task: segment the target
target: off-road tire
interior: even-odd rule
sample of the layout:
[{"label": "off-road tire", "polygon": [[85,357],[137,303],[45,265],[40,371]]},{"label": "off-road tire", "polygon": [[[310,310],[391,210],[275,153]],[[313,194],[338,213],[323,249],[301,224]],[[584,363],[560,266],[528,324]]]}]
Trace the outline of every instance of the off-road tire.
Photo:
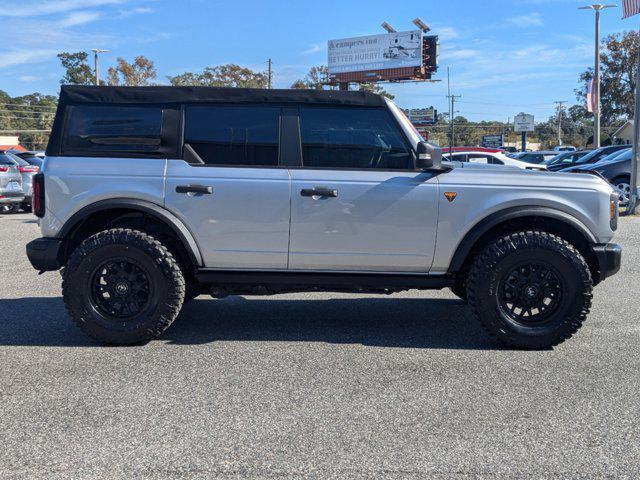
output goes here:
[{"label": "off-road tire", "polygon": [[[97,233],[83,241],[71,255],[64,269],[62,287],[64,303],[73,321],[88,335],[99,341],[111,344],[140,344],[160,335],[170,326],[180,311],[185,297],[185,280],[177,260],[163,244],[150,235],[140,231],[122,228],[115,228]],[[96,303],[92,288],[92,282],[101,265],[114,259],[122,259],[133,262],[140,268],[148,280],[149,294],[144,308],[137,314],[127,318],[114,318],[103,312]]]},{"label": "off-road tire", "polygon": [[451,292],[466,303],[468,301],[467,294],[467,289],[466,285],[467,281],[467,277],[461,273],[456,278],[454,285],[450,287]]},{"label": "off-road tire", "polygon": [[[575,247],[565,240],[555,235],[542,231],[521,231],[500,237],[488,245],[476,258],[471,267],[467,281],[468,302],[475,316],[488,332],[502,342],[515,347],[529,349],[542,349],[558,345],[569,338],[581,327],[589,312],[591,305],[593,284],[590,270],[583,257]],[[547,265],[556,272],[561,285],[558,306],[544,322],[524,324],[514,320],[501,306],[500,295],[501,282],[505,282],[512,268],[518,269],[520,265],[528,262],[538,262]]]}]

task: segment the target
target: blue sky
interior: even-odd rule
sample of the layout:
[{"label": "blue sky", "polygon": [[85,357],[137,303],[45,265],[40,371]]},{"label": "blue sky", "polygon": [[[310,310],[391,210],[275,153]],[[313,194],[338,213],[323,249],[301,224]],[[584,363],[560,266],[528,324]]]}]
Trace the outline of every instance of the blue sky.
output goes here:
[{"label": "blue sky", "polygon": [[[458,113],[474,120],[505,120],[522,111],[534,114],[538,122],[553,113],[553,101],[560,100],[576,103],[574,91],[579,73],[593,63],[593,13],[576,9],[588,2],[572,0],[423,0],[419,1],[337,0],[314,1],[196,0],[0,0],[0,14],[4,40],[0,46],[0,88],[13,96],[34,92],[57,93],[62,72],[55,54],[61,51],[88,51],[92,48],[108,48],[113,52],[103,55],[102,65],[113,64],[119,55],[129,60],[140,53],[155,61],[161,83],[168,76],[223,63],[235,63],[257,69],[266,69],[266,58],[274,59],[275,87],[287,87],[314,65],[326,64],[326,40],[382,32],[380,25],[384,19],[400,31],[414,28],[410,20],[418,16],[431,26],[434,33],[441,36],[440,72],[434,77],[442,83],[398,84],[387,87],[402,107],[434,106],[441,111],[447,110],[446,89],[446,68],[451,67],[453,93],[462,95]],[[636,19],[622,21],[619,8],[603,13],[602,35],[638,27]]]}]

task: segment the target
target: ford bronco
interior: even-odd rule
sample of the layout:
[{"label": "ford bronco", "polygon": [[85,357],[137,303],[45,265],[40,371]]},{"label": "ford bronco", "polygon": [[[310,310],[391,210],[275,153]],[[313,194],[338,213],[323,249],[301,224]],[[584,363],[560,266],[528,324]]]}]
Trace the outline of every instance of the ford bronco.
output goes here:
[{"label": "ford bronco", "polygon": [[73,321],[88,334],[101,341],[117,344],[142,343],[162,334],[176,318],[184,302],[206,292],[215,297],[318,291],[388,294],[405,290],[449,288],[466,302],[488,332],[502,342],[521,348],[549,348],[569,338],[579,329],[590,311],[593,286],[620,270],[621,249],[611,242],[618,222],[618,194],[598,175],[529,171],[503,166],[462,164],[443,161],[441,151],[424,141],[393,101],[367,92],[235,89],[190,87],[113,87],[63,86],[42,172],[33,179],[34,210],[39,219],[42,237],[27,244],[27,256],[38,271],[62,270],[63,300]]}]

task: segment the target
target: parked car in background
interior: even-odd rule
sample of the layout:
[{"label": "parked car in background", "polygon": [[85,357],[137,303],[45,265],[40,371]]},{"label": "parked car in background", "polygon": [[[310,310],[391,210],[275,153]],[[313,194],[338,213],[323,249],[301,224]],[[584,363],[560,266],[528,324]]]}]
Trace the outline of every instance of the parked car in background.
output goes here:
[{"label": "parked car in background", "polygon": [[620,196],[620,206],[624,207],[628,206],[631,192],[631,185],[632,149],[626,149],[621,152],[617,152],[608,156],[596,163],[573,167],[572,171],[581,171],[592,170],[597,172],[607,179],[616,189]]},{"label": "parked car in background", "polygon": [[557,146],[553,148],[554,151],[559,152],[566,152],[577,151],[577,148],[574,146],[565,145],[563,146]]},{"label": "parked car in background", "polygon": [[0,213],[4,214],[13,213],[19,210],[20,206],[23,202],[25,197],[22,187],[22,178],[18,167],[13,158],[6,154],[0,153]]},{"label": "parked car in background", "polygon": [[496,165],[503,165],[517,167],[522,169],[539,170],[546,170],[545,165],[536,165],[524,162],[518,159],[515,159],[501,152],[486,152],[475,149],[469,149],[471,150],[455,152],[451,154],[445,153],[444,158],[451,161],[455,161],[465,163],[470,163]]},{"label": "parked car in background", "polygon": [[34,175],[40,171],[40,167],[36,165],[33,165],[16,155],[10,152],[5,152],[5,155],[12,159],[17,166],[22,178],[22,188],[24,195],[24,200],[20,207],[26,211],[31,211],[32,199],[32,179]]},{"label": "parked car in background", "polygon": [[550,165],[561,164],[565,164],[568,166],[572,165],[578,160],[584,156],[591,152],[591,150],[583,150],[579,151],[574,151],[562,152],[552,158],[545,161],[545,165],[549,166]]},{"label": "parked car in background", "polygon": [[507,153],[517,153],[518,151],[518,149],[514,146],[502,146],[500,150]]},{"label": "parked car in background", "polygon": [[37,166],[41,169],[44,159],[44,152],[40,151],[27,151],[23,152],[11,151],[9,152],[13,154],[28,162],[29,164]]},{"label": "parked car in background", "polygon": [[537,165],[542,164],[546,161],[558,155],[558,151],[537,151],[533,152],[522,152],[508,155],[512,158],[531,164],[535,164]]},{"label": "parked car in background", "polygon": [[594,150],[578,159],[574,162],[570,163],[565,162],[561,163],[548,164],[547,169],[551,171],[557,171],[565,169],[569,167],[585,164],[592,164],[601,160],[612,153],[630,148],[630,145],[611,145]]}]

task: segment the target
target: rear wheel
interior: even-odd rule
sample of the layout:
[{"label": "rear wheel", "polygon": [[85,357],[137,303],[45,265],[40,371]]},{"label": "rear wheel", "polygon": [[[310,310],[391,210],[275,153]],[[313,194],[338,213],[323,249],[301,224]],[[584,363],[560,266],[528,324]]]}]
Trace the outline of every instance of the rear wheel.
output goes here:
[{"label": "rear wheel", "polygon": [[469,303],[476,317],[489,333],[503,342],[516,347],[536,349],[554,346],[569,338],[579,329],[589,313],[592,296],[592,280],[589,268],[581,254],[571,244],[556,236],[542,231],[529,231],[510,234],[498,239],[492,243],[476,258],[469,273],[467,289]]},{"label": "rear wheel", "polygon": [[0,214],[11,214],[16,213],[19,209],[19,205],[17,204],[12,203],[8,204],[5,203],[0,205]]},{"label": "rear wheel", "polygon": [[120,228],[100,232],[86,239],[72,254],[63,273],[63,298],[68,311],[75,323],[86,333],[99,341],[115,344],[131,344],[145,342],[163,333],[171,324],[178,314],[183,303],[185,294],[185,281],[178,263],[170,252],[163,244],[144,232]]}]

